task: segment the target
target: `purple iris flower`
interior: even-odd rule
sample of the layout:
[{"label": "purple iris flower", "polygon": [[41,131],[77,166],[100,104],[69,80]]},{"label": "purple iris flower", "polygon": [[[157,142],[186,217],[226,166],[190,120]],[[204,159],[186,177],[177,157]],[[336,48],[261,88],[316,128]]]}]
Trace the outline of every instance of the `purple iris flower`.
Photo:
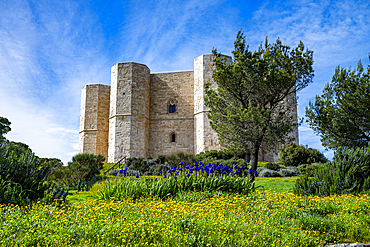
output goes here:
[{"label": "purple iris flower", "polygon": [[182,165],[183,163],[184,162],[180,162],[179,165]]},{"label": "purple iris flower", "polygon": [[229,168],[229,172],[231,172],[233,169],[234,168]]},{"label": "purple iris flower", "polygon": [[188,177],[192,174],[188,173],[187,176]]},{"label": "purple iris flower", "polygon": [[189,169],[189,164],[188,165],[187,163],[186,168]]},{"label": "purple iris flower", "polygon": [[165,178],[168,176],[165,174],[162,176]]},{"label": "purple iris flower", "polygon": [[159,177],[160,176],[162,172],[161,169],[158,173]]},{"label": "purple iris flower", "polygon": [[234,164],[234,168],[237,168],[238,167],[237,163],[235,166]]},{"label": "purple iris flower", "polygon": [[137,173],[136,176],[136,178],[139,178],[139,173]]},{"label": "purple iris flower", "polygon": [[242,165],[241,168],[242,171],[244,169],[244,165]]},{"label": "purple iris flower", "polygon": [[249,168],[248,173],[252,174],[253,170],[251,168],[250,170]]},{"label": "purple iris flower", "polygon": [[258,174],[257,170],[253,173],[256,175]]},{"label": "purple iris flower", "polygon": [[177,171],[176,170],[175,175],[178,175],[179,173],[179,171]]},{"label": "purple iris flower", "polygon": [[157,181],[157,178],[155,178],[155,181]]},{"label": "purple iris flower", "polygon": [[119,172],[121,174],[125,171],[122,169],[120,169]]}]

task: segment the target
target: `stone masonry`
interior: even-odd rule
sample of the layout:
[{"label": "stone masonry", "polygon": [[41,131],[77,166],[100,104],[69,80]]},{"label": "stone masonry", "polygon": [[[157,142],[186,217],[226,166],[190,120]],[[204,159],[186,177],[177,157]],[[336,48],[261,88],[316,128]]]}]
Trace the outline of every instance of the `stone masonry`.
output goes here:
[{"label": "stone masonry", "polygon": [[[167,155],[181,151],[196,154],[204,151],[221,149],[216,132],[212,130],[209,119],[207,117],[208,108],[204,105],[204,83],[210,81],[213,88],[217,87],[212,78],[213,68],[213,56],[209,54],[204,54],[194,60],[194,71],[150,74],[150,69],[145,65],[131,62],[115,64],[111,70],[111,86],[98,84],[82,87],[81,102],[79,148],[79,153],[87,153],[102,154],[107,158],[107,162],[116,162],[124,157],[156,157],[160,155]],[[271,152],[261,151],[260,159],[266,161],[277,161],[277,156]],[[289,135],[298,143],[298,129]],[[296,115],[296,101],[291,107]],[[227,61],[231,63],[231,57],[225,56]]]}]

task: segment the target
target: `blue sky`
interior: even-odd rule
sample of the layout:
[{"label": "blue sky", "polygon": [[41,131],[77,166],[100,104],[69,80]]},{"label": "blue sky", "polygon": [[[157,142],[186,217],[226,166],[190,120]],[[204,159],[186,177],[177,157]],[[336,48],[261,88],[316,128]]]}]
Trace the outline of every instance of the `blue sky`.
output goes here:
[{"label": "blue sky", "polygon": [[[356,65],[361,58],[364,65],[369,65],[368,54],[370,50],[370,1],[313,1],[309,0],[295,1],[222,1],[218,0],[186,1],[139,1],[47,1],[1,0],[0,5],[0,115],[9,119],[12,123],[12,131],[5,136],[10,140],[24,142],[40,157],[58,157],[66,164],[78,151],[78,139],[81,89],[84,85],[97,83],[110,84],[110,69],[115,63],[132,61],[146,64],[154,72],[193,70],[193,59],[203,54],[211,53],[213,46],[220,52],[230,55],[237,32],[242,28],[252,51],[267,37],[272,43],[279,37],[283,44],[295,47],[301,40],[307,48],[314,51],[314,62],[315,76],[312,84],[299,93],[298,108],[300,117],[304,117],[305,108],[332,78],[336,66],[347,67]],[[299,128],[300,143],[321,150],[329,159],[333,155],[331,151],[327,151],[321,146],[320,139],[304,124]]]}]

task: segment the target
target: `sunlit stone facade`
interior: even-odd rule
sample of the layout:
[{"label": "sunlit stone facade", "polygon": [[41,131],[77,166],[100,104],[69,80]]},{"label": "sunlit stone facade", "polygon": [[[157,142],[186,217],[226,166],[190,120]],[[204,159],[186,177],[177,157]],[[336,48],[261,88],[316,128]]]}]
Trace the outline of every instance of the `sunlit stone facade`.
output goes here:
[{"label": "sunlit stone facade", "polygon": [[[213,56],[209,54],[204,54],[194,60],[194,71],[151,74],[149,68],[145,65],[131,62],[125,63],[118,63],[111,68],[111,86],[98,84],[87,85],[82,89],[79,140],[79,153],[87,153],[102,154],[106,157],[108,162],[116,162],[123,157],[156,157],[160,155],[167,155],[181,151],[196,154],[204,151],[221,149],[217,135],[211,128],[207,113],[208,109],[204,104],[204,83],[211,81],[213,88],[217,87],[212,78],[213,68]],[[277,161],[277,154],[261,151],[260,159],[266,161]],[[298,143],[298,128],[291,135],[296,143]],[[225,56],[227,60],[231,61],[231,57]],[[296,106],[292,111],[296,114]]]}]

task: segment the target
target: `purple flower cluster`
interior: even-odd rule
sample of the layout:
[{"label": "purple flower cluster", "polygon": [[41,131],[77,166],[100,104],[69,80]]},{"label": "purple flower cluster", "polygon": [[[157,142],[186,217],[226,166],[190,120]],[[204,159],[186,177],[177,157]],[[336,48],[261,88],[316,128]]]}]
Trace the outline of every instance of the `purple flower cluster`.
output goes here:
[{"label": "purple flower cluster", "polygon": [[[227,165],[223,165],[223,163],[218,164],[218,165],[210,163],[207,165],[201,162],[196,162],[192,165],[187,164],[185,167],[183,162],[179,162],[179,167],[175,168],[171,167],[170,169],[162,171],[157,172],[159,176],[163,176],[165,178],[168,176],[172,176],[176,179],[179,173],[185,173],[188,178],[193,174],[196,176],[201,175],[208,177],[213,174],[221,175],[226,174],[243,175],[246,168],[243,164],[240,168],[236,163],[233,167],[228,167]],[[253,171],[249,168],[250,175]],[[257,175],[257,171],[255,171],[254,174]]]},{"label": "purple flower cluster", "polygon": [[125,177],[128,169],[129,168],[123,168],[125,169],[121,169],[120,168],[119,173],[121,176],[123,174]]}]

